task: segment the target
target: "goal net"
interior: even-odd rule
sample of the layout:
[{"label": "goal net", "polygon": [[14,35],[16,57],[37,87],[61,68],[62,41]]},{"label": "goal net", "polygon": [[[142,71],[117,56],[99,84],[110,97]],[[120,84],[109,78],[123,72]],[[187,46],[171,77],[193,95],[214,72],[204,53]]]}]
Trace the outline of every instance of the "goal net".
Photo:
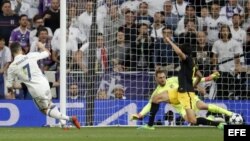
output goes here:
[{"label": "goal net", "polygon": [[[67,63],[66,84],[67,88],[66,105],[66,110],[68,115],[77,115],[82,125],[97,126],[124,125],[141,125],[146,124],[148,119],[147,114],[143,120],[135,121],[129,121],[131,115],[140,112],[147,103],[152,93],[157,86],[154,73],[156,69],[162,69],[166,71],[167,77],[176,77],[180,68],[179,63],[179,58],[170,45],[164,38],[169,38],[179,46],[186,44],[193,50],[192,55],[203,76],[210,76],[215,70],[220,72],[220,77],[215,80],[200,83],[200,88],[197,93],[200,99],[208,103],[213,103],[229,110],[241,114],[247,123],[250,123],[248,81],[249,77],[248,73],[249,57],[248,47],[250,40],[249,25],[250,2],[236,1],[231,0],[227,1],[206,1],[162,0],[67,0]],[[156,117],[155,121],[157,125],[189,125],[177,112],[175,108],[168,104],[161,104],[160,109]],[[199,111],[196,115],[205,117],[211,115],[224,120],[226,116],[219,114],[215,114],[205,111]]]}]

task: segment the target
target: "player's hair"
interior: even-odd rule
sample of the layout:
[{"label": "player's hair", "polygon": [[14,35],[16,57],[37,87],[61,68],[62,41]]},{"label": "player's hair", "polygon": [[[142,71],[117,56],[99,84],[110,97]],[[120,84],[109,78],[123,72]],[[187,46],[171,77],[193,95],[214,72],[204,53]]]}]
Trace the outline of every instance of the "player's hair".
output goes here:
[{"label": "player's hair", "polygon": [[232,38],[232,34],[229,26],[225,24],[222,24],[220,28],[220,30],[218,34],[218,38],[221,39],[222,39],[222,37],[221,33],[223,28],[227,28],[229,32],[228,39],[231,39]]},{"label": "player's hair", "polygon": [[11,42],[10,48],[12,56],[13,55],[17,53],[21,50],[21,47],[19,42],[13,42],[12,44]]},{"label": "player's hair", "polygon": [[158,69],[156,69],[155,74],[156,77],[157,75],[162,73],[166,74],[165,71],[166,70],[164,70],[160,68]]}]

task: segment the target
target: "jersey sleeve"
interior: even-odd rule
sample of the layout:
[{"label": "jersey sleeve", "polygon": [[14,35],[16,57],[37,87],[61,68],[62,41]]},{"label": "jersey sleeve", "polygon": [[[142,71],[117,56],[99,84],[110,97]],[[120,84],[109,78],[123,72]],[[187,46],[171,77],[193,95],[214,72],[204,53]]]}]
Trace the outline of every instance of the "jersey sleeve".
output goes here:
[{"label": "jersey sleeve", "polygon": [[33,52],[28,54],[28,56],[32,59],[37,60],[35,61],[39,60],[44,59],[48,57],[49,57],[49,53],[46,51],[42,51],[44,52]]},{"label": "jersey sleeve", "polygon": [[6,84],[7,88],[11,88],[13,86],[13,82],[15,78],[15,72],[14,74],[15,70],[15,67],[14,69],[13,65],[10,65],[7,72],[7,79]]},{"label": "jersey sleeve", "polygon": [[218,42],[216,41],[213,45],[212,49],[212,53],[217,54],[218,54],[218,44],[217,46]]}]

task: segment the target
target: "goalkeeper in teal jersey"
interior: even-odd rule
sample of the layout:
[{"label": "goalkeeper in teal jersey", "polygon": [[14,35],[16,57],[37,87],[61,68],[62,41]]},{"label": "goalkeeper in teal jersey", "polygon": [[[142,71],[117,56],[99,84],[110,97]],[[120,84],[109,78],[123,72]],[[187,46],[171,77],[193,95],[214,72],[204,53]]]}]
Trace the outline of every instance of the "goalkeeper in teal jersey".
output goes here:
[{"label": "goalkeeper in teal jersey", "polygon": [[[164,102],[171,104],[180,115],[187,121],[186,112],[184,108],[180,103],[178,100],[178,86],[179,88],[178,82],[178,78],[176,77],[171,77],[167,79],[165,74],[163,71],[159,71],[161,72],[156,73],[156,80],[158,84],[158,85],[151,96],[147,105],[137,114],[132,115],[131,120],[136,120],[141,119],[149,112],[151,108],[151,104],[153,101],[157,103]],[[202,101],[197,97],[199,96],[195,96],[195,101],[193,106],[195,111],[202,110],[207,110],[214,113],[219,113],[224,114],[228,116],[232,116],[233,112],[227,110],[217,106],[213,104],[207,104]],[[221,122],[217,122],[201,117],[197,117],[198,121],[197,124],[210,125],[216,126],[220,129],[223,129],[225,123]],[[203,78],[202,78],[201,82],[210,81],[219,77],[219,74],[220,73],[216,72],[207,77]],[[140,128],[153,129],[155,127],[146,125]],[[161,81],[160,83],[158,76],[162,76]],[[193,83],[195,80],[195,78],[193,78]],[[198,89],[200,89],[199,86]]]}]

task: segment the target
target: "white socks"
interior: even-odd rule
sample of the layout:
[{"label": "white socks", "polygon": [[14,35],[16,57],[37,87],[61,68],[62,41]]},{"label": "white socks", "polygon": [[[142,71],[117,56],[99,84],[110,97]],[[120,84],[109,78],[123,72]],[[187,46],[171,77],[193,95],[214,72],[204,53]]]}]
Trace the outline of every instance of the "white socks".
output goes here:
[{"label": "white socks", "polygon": [[54,118],[61,120],[67,120],[67,121],[71,119],[67,116],[61,113],[60,112],[56,106],[54,105],[55,106],[51,106],[51,108],[47,110],[47,113],[46,114],[51,117]]}]

